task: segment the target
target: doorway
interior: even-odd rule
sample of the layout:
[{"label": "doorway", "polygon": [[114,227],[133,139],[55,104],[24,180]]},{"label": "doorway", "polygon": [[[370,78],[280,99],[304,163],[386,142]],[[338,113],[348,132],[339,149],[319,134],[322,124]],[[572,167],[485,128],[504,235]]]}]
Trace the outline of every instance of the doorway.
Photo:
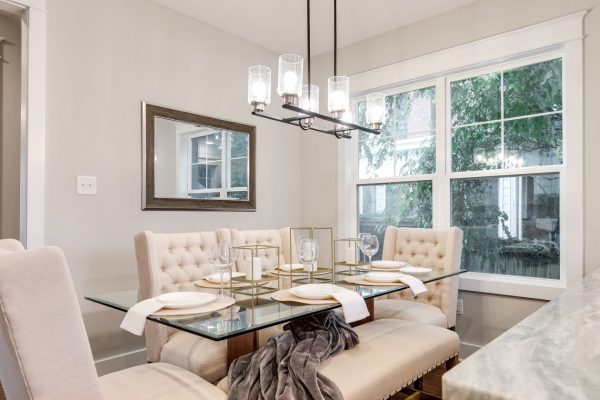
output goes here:
[{"label": "doorway", "polygon": [[22,177],[21,140],[22,72],[22,10],[17,7],[0,1],[0,238],[6,238],[21,239],[21,203],[21,181]]}]

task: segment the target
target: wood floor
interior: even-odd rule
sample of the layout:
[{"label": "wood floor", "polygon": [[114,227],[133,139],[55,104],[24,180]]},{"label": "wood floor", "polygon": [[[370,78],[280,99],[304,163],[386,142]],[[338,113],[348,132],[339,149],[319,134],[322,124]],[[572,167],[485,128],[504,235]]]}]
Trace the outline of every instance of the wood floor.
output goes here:
[{"label": "wood floor", "polygon": [[[423,384],[423,391],[431,394],[437,397],[441,398],[441,377],[446,370],[444,365],[442,365],[424,377]],[[401,400],[407,396],[401,393],[392,397],[391,400]],[[2,387],[0,384],[0,400],[7,400],[2,389]],[[424,397],[421,397],[422,400],[425,400]]]}]

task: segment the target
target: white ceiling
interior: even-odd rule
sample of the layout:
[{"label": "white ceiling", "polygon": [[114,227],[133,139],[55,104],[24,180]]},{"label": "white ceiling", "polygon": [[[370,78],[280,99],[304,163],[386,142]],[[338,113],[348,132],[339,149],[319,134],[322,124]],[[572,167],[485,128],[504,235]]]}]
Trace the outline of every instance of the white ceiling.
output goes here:
[{"label": "white ceiling", "polygon": [[[306,0],[154,0],[155,2],[267,48],[278,53],[289,53],[306,54]],[[337,5],[338,9],[338,47],[354,43],[472,2],[477,0],[339,0]],[[333,49],[333,0],[312,0],[311,5],[311,55],[322,54]]]}]

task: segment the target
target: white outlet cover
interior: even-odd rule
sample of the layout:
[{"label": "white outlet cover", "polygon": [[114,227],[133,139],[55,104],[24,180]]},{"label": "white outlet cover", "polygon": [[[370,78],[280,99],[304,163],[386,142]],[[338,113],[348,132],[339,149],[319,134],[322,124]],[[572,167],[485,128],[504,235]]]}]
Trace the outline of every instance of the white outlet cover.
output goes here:
[{"label": "white outlet cover", "polygon": [[97,195],[97,181],[96,177],[90,176],[77,176],[77,184],[76,193],[79,195]]}]

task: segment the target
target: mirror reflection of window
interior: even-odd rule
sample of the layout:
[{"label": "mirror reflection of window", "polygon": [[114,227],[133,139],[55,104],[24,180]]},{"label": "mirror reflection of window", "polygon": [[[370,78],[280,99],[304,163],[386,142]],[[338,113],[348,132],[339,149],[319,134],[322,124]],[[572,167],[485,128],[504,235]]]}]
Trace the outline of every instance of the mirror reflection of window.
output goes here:
[{"label": "mirror reflection of window", "polygon": [[155,117],[155,184],[157,197],[169,197],[203,199],[223,199],[248,201],[249,145],[249,134]]}]

